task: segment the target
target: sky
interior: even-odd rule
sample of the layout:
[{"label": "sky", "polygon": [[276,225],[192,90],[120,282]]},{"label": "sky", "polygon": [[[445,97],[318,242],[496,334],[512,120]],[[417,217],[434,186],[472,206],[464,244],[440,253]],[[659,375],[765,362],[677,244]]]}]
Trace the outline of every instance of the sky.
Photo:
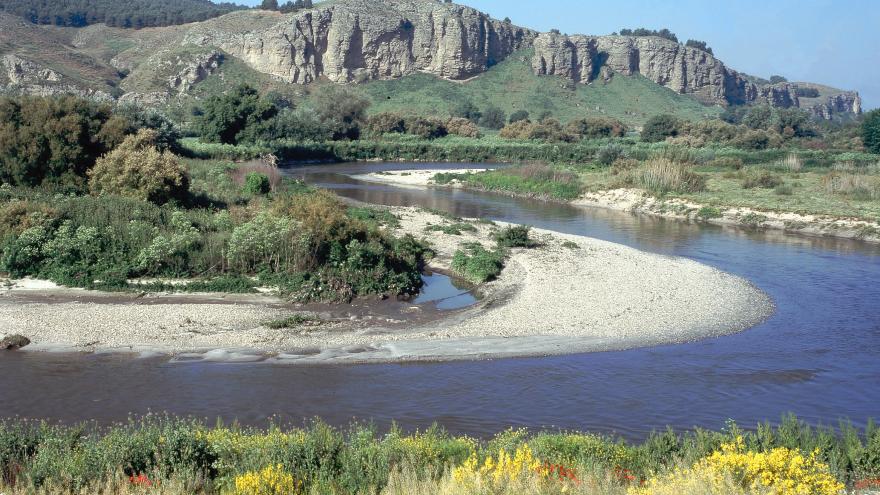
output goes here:
[{"label": "sky", "polygon": [[[735,70],[766,78],[776,74],[785,76],[791,81],[807,81],[860,92],[865,110],[880,107],[880,0],[730,0],[723,2],[708,0],[657,1],[653,0],[544,0],[536,1],[484,0],[456,0],[500,19],[508,16],[517,25],[543,31],[555,28],[567,34],[608,34],[625,27],[668,28],[683,42],[690,38],[707,41],[718,58]],[[260,0],[245,0],[249,5],[257,4]]]}]

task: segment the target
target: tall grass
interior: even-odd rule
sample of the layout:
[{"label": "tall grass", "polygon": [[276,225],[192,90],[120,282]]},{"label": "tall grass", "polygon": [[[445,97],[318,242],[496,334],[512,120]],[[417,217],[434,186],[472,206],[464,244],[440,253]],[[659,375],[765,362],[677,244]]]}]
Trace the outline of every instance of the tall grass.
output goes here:
[{"label": "tall grass", "polygon": [[835,170],[825,176],[822,181],[826,192],[830,194],[842,195],[857,200],[875,200],[880,199],[880,178],[872,176],[856,173],[839,171]]},{"label": "tall grass", "polygon": [[458,174],[442,173],[435,176],[435,182],[441,184],[457,180],[470,187],[486,190],[565,200],[575,199],[580,196],[582,189],[579,177],[576,173],[545,164],[526,164],[517,166],[473,174]]},{"label": "tall grass", "polygon": [[656,158],[648,161],[639,168],[633,171],[632,178],[636,185],[650,191],[662,194],[670,192],[678,192],[682,193],[699,192],[705,189],[706,180],[703,175],[693,172],[690,167],[684,164],[675,162],[665,158]]}]

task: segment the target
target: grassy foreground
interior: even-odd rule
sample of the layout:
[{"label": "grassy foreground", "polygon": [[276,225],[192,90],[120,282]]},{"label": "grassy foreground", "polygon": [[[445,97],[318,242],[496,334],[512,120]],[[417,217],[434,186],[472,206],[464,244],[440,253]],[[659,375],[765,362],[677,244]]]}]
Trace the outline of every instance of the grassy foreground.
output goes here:
[{"label": "grassy foreground", "polygon": [[196,420],[149,416],[108,428],[82,426],[70,427],[18,420],[0,421],[0,493],[186,493],[285,494],[294,493],[473,494],[566,493],[635,495],[660,493],[833,495],[847,487],[870,487],[880,475],[880,429],[870,423],[863,434],[845,423],[838,429],[814,429],[790,416],[778,426],[761,425],[747,433],[730,422],[720,433],[701,430],[682,434],[667,431],[653,434],[641,444],[628,444],[610,437],[583,433],[530,433],[524,430],[507,430],[487,441],[451,435],[436,427],[408,435],[395,428],[384,434],[369,426],[355,424],[344,432],[317,421],[307,427],[254,429],[219,425],[212,427]]}]

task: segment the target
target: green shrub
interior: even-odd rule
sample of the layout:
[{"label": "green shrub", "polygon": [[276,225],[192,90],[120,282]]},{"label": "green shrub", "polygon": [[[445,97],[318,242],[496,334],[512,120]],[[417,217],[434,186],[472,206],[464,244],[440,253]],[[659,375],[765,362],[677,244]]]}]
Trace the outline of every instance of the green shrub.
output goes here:
[{"label": "green shrub", "polygon": [[587,118],[574,120],[569,122],[566,127],[567,132],[579,139],[590,139],[603,138],[622,137],[626,135],[627,130],[625,125],[618,120],[606,117],[589,117]]},{"label": "green shrub", "polygon": [[448,235],[462,235],[463,232],[474,232],[478,229],[471,224],[464,222],[457,222],[457,223],[437,225],[430,225],[425,228],[425,232],[442,232]]},{"label": "green shrub", "polygon": [[152,130],[143,129],[133,136],[129,136],[115,149],[107,155],[99,159],[93,168],[88,172],[90,189],[96,195],[119,195],[162,204],[175,199],[181,200],[186,197],[189,187],[189,179],[183,166],[177,157],[168,151],[159,151],[154,143],[158,133]]},{"label": "green shrub", "polygon": [[255,172],[251,172],[246,175],[243,190],[246,194],[257,195],[263,195],[268,194],[271,190],[271,185],[269,177],[265,174]]},{"label": "green shrub", "polygon": [[782,184],[774,188],[774,193],[781,196],[789,196],[793,195],[794,191],[792,186],[787,184]]},{"label": "green shrub", "polygon": [[657,142],[662,141],[669,137],[673,137],[678,135],[680,122],[677,118],[671,115],[664,114],[651,117],[645,124],[641,133],[641,139],[645,142]]},{"label": "green shrub", "polygon": [[744,189],[762,188],[773,189],[783,184],[783,181],[777,175],[765,170],[748,173],[743,180],[742,185]]},{"label": "green shrub", "polygon": [[624,148],[620,145],[616,143],[609,143],[602,146],[597,152],[595,161],[600,164],[605,166],[609,166],[619,159],[626,158]]},{"label": "green shrub", "polygon": [[706,220],[720,218],[723,216],[721,210],[715,207],[704,206],[698,210],[696,216],[701,219]]},{"label": "green shrub", "polygon": [[505,126],[506,116],[503,110],[496,106],[489,105],[482,113],[482,115],[479,121],[481,126],[491,129],[498,130]]},{"label": "green shrub", "polygon": [[461,276],[473,283],[481,283],[495,279],[501,272],[504,266],[504,252],[500,250],[492,251],[487,250],[479,244],[473,244],[463,249],[457,250],[454,255],[451,266],[452,270]]},{"label": "green shrub", "polygon": [[865,115],[862,125],[862,138],[865,147],[870,153],[880,154],[880,110],[874,110]]},{"label": "green shrub", "polygon": [[525,226],[509,226],[504,228],[495,235],[494,239],[500,248],[513,248],[518,247],[529,248],[535,245],[534,241],[530,237],[531,227]]},{"label": "green shrub", "polygon": [[257,90],[247,85],[241,85],[226,94],[212,96],[204,103],[202,114],[198,117],[197,124],[198,131],[203,141],[213,143],[236,144],[240,142],[253,142],[257,140],[264,130],[267,121],[277,114],[277,108],[267,99],[262,98]]},{"label": "green shrub", "polygon": [[321,321],[313,315],[300,313],[294,315],[269,321],[264,323],[264,326],[271,329],[284,329],[295,328],[310,324],[314,324]]},{"label": "green shrub", "polygon": [[509,117],[508,123],[512,124],[516,122],[523,121],[528,121],[530,117],[529,111],[524,110],[517,110],[512,113]]},{"label": "green shrub", "polygon": [[446,136],[448,132],[443,122],[438,120],[419,117],[411,117],[406,120],[406,133],[417,136],[423,139],[434,139]]},{"label": "green shrub", "polygon": [[119,145],[131,130],[128,120],[113,114],[110,106],[71,96],[49,98],[29,96],[17,97],[0,97],[0,181],[16,185],[37,186],[46,183],[78,187],[82,185],[87,172],[98,158]]}]

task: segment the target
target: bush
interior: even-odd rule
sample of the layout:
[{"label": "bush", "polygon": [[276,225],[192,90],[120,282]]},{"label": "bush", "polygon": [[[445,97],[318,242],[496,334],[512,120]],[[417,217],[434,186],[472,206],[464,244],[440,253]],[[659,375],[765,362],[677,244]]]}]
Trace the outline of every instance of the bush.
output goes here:
[{"label": "bush", "polygon": [[523,121],[528,121],[530,117],[529,111],[524,110],[517,110],[512,113],[509,118],[508,123],[512,124],[516,122]]},{"label": "bush", "polygon": [[264,174],[256,172],[251,172],[246,175],[243,191],[247,194],[254,195],[263,195],[268,194],[271,190],[271,185],[269,177]]},{"label": "bush", "polygon": [[705,189],[706,180],[703,175],[692,172],[687,166],[662,158],[656,158],[648,161],[641,167],[633,171],[633,179],[636,185],[656,193],[676,192],[685,193],[698,192]]},{"label": "bush", "polygon": [[588,138],[590,139],[599,138],[622,137],[626,135],[627,130],[624,124],[618,120],[606,117],[591,117],[570,121],[566,127],[566,131],[577,138],[581,139]]},{"label": "bush", "polygon": [[762,130],[750,130],[739,137],[734,141],[734,145],[745,150],[762,150],[779,147],[782,143],[782,137],[773,132]]},{"label": "bush", "polygon": [[404,117],[396,113],[387,112],[389,113],[381,113],[371,116],[367,121],[367,128],[370,134],[374,136],[380,136],[384,134],[397,133],[404,133],[406,130],[406,123]]},{"label": "bush", "polygon": [[240,85],[229,93],[210,97],[205,103],[201,114],[197,120],[197,129],[203,141],[215,143],[236,144],[243,141],[248,142],[255,142],[264,131],[267,121],[277,114],[277,108],[269,101],[262,98],[257,90],[247,85]]},{"label": "bush", "polygon": [[595,161],[600,164],[607,166],[611,165],[620,158],[625,158],[625,151],[623,147],[616,143],[609,143],[602,146],[597,152]]},{"label": "bush", "polygon": [[177,157],[168,151],[159,151],[154,144],[158,133],[152,130],[141,130],[136,135],[127,137],[120,146],[104,157],[98,160],[96,164],[89,172],[89,185],[92,193],[99,195],[119,195],[162,204],[175,199],[180,200],[185,198],[188,192],[189,180],[185,170]]},{"label": "bush", "polygon": [[454,118],[462,118],[470,121],[475,124],[479,123],[483,115],[473,102],[469,100],[464,100],[456,105],[451,112],[451,116]]},{"label": "bush", "polygon": [[436,139],[447,135],[448,131],[444,124],[438,120],[419,117],[412,117],[407,119],[405,125],[407,134],[412,134],[424,139]]},{"label": "bush", "polygon": [[358,139],[360,135],[360,128],[366,118],[366,112],[370,104],[369,100],[349,87],[333,84],[318,85],[313,94],[313,101],[314,109],[322,123],[332,130],[333,139]]},{"label": "bush", "polygon": [[783,184],[783,182],[777,175],[765,170],[754,173],[747,174],[742,183],[742,187],[745,189],[761,188],[772,189],[777,187]]},{"label": "bush", "polygon": [[495,279],[502,271],[504,264],[504,254],[501,250],[493,251],[489,251],[478,244],[473,244],[462,250],[456,251],[453,257],[451,268],[459,275],[473,283],[481,283]]},{"label": "bush", "polygon": [[535,245],[534,241],[530,237],[531,228],[527,226],[510,226],[504,228],[493,237],[500,248],[512,248],[516,247],[529,248]]},{"label": "bush", "polygon": [[455,135],[470,138],[480,138],[481,134],[478,126],[468,119],[460,118],[451,118],[445,125],[447,130],[450,135]]},{"label": "bush", "polygon": [[109,106],[70,96],[52,98],[26,96],[22,97],[0,97],[0,181],[16,185],[36,186],[46,183],[80,186],[88,171],[98,158],[120,144],[131,129],[128,120],[113,114]]},{"label": "bush", "polygon": [[865,148],[871,153],[880,154],[880,110],[875,110],[868,113],[864,118],[862,125],[862,137]]},{"label": "bush", "polygon": [[712,48],[708,46],[706,42],[698,40],[688,39],[685,45],[688,47],[697,49],[708,53],[713,54]]},{"label": "bush", "polygon": [[497,130],[501,129],[505,126],[506,116],[503,110],[496,106],[489,106],[484,110],[480,119],[480,125],[486,128]]},{"label": "bush", "polygon": [[279,140],[300,142],[305,141],[313,141],[317,142],[333,140],[336,127],[331,123],[324,122],[314,112],[307,109],[299,108],[295,109],[285,108],[273,118],[260,127],[259,140],[269,142]]},{"label": "bush", "polygon": [[679,135],[679,121],[675,116],[663,114],[651,117],[644,126],[641,135],[642,142],[657,142],[662,141],[669,137],[673,137]]}]

